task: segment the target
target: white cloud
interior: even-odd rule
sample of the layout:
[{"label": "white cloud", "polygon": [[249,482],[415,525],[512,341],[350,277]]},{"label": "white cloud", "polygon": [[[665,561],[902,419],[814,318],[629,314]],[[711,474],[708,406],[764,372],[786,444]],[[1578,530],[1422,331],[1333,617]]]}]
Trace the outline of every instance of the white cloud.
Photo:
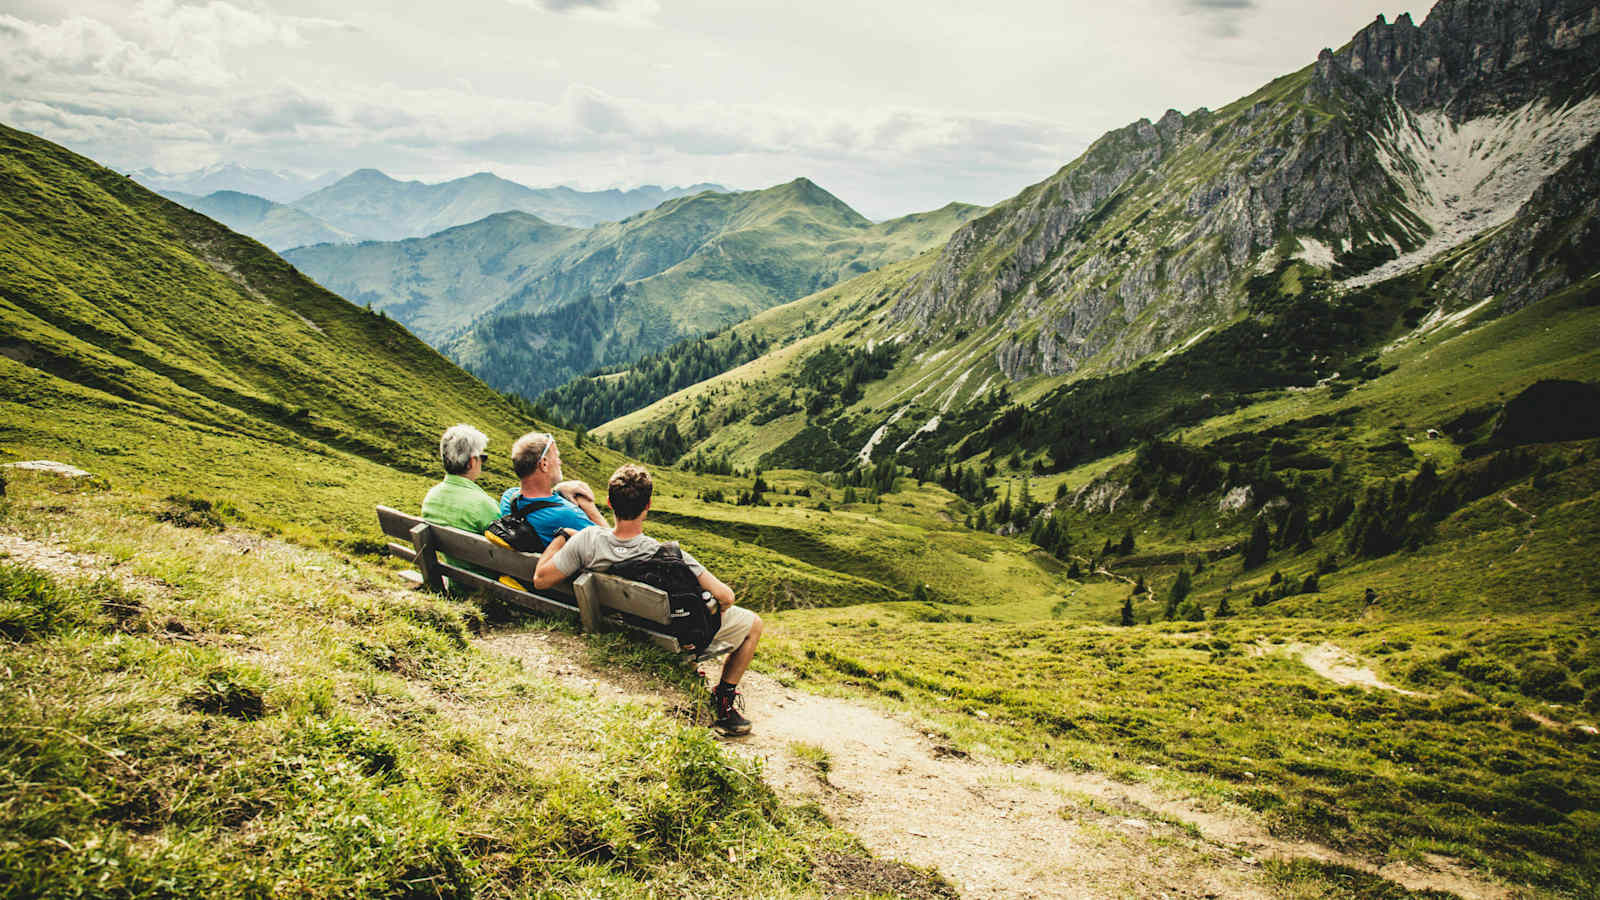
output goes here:
[{"label": "white cloud", "polygon": [[325,20],[264,15],[218,0],[202,5],[180,5],[173,0],[142,0],[119,29],[103,21],[75,15],[53,25],[38,24],[8,15],[0,15],[0,73],[15,84],[29,84],[48,77],[69,81],[75,77],[100,76],[173,88],[218,88],[237,80],[227,60],[231,50],[273,44],[294,48],[302,43],[301,28],[333,25]]},{"label": "white cloud", "polygon": [[655,0],[508,0],[512,5],[540,9],[551,12],[604,23],[643,26],[651,25],[661,9]]},{"label": "white cloud", "polygon": [[[1314,57],[1316,46],[1339,43],[1371,16],[1338,0],[1133,0],[1132,15],[1150,20],[1136,35],[1117,28],[1120,16],[1093,4],[1050,2],[1017,17],[914,15],[916,0],[884,0],[885,7],[816,3],[780,16],[715,0],[677,0],[665,16],[654,0],[455,0],[449,12],[401,15],[381,0],[348,0],[338,9],[352,24],[292,15],[263,5],[311,0],[150,0],[125,8],[109,0],[84,0],[86,11],[53,19],[0,13],[0,117],[116,167],[176,170],[221,162],[313,173],[373,166],[399,176],[436,180],[488,169],[536,185],[563,183],[588,188],[710,181],[755,188],[807,175],[875,218],[960,200],[992,204],[1057,170],[1102,131],[1174,106],[1223,103]],[[1258,39],[1257,31],[1287,21],[1317,41],[1295,49]],[[1329,26],[1289,14],[1291,3],[1335,9],[1357,21]],[[1206,39],[1207,25],[1246,24],[1247,37],[1226,42]],[[1219,64],[1204,59],[1222,45],[1251,53]],[[873,36],[895,24],[893,43]]]}]

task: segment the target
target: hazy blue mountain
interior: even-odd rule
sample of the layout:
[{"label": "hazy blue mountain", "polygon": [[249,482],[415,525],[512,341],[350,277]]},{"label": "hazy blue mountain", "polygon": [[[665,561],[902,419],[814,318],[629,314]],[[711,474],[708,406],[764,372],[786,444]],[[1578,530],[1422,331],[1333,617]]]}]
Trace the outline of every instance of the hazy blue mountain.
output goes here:
[{"label": "hazy blue mountain", "polygon": [[203,196],[219,191],[234,191],[257,196],[279,203],[289,202],[337,181],[339,176],[335,171],[309,177],[283,170],[274,171],[251,168],[232,163],[224,163],[186,172],[167,173],[149,167],[132,173],[130,177],[141,184],[169,196],[174,192]]},{"label": "hazy blue mountain", "polygon": [[667,189],[651,186],[628,191],[584,192],[565,187],[533,189],[486,172],[436,184],[397,180],[375,169],[362,169],[295,202],[294,206],[349,232],[382,241],[424,236],[510,210],[528,213],[554,224],[583,227],[620,219],[654,207],[668,199],[706,191],[724,191],[719,186],[706,184]]},{"label": "hazy blue mountain", "polygon": [[303,211],[253,195],[234,191],[218,191],[202,197],[175,191],[166,191],[163,195],[236,231],[254,238],[275,251],[319,243],[347,243],[359,240],[357,236],[332,226]]},{"label": "hazy blue mountain", "polygon": [[[305,247],[286,252],[287,259],[323,284],[356,302],[387,312],[497,386],[534,395],[598,364],[624,362],[684,337],[717,328],[863,272],[934,247],[980,209],[960,204],[875,225],[808,179],[759,191],[699,194],[672,199],[646,212],[585,230],[566,228],[523,213],[503,213],[419,239]],[[546,352],[543,366],[526,366],[522,357],[546,339],[531,332],[558,327],[563,348]]]},{"label": "hazy blue mountain", "polygon": [[547,271],[558,254],[581,239],[584,231],[551,224],[523,212],[505,212],[426,237],[394,242],[371,241],[353,245],[325,244],[294,249],[283,254],[292,263],[326,287],[357,303],[386,313],[435,345],[492,309],[529,280]]}]

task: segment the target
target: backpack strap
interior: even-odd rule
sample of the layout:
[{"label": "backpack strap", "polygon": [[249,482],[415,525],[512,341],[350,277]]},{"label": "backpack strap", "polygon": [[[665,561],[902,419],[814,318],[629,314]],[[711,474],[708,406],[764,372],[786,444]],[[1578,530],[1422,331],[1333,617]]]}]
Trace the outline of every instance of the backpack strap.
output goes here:
[{"label": "backpack strap", "polygon": [[510,514],[525,521],[528,514],[544,509],[561,506],[560,502],[548,500],[528,500],[522,505],[518,505],[523,499],[520,495],[512,500]]}]

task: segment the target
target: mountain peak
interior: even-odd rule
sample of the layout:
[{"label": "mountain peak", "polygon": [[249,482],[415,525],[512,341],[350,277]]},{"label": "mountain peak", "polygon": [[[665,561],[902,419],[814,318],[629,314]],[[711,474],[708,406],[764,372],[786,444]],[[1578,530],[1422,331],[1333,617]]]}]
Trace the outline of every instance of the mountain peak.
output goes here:
[{"label": "mountain peak", "polygon": [[396,183],[397,180],[375,168],[362,168],[352,172],[339,181],[348,183],[367,182]]}]

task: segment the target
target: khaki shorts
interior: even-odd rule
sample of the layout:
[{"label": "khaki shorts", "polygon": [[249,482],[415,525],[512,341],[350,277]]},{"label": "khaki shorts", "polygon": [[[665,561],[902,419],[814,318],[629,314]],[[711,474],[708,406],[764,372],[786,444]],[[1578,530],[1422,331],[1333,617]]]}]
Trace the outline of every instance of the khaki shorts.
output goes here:
[{"label": "khaki shorts", "polygon": [[758,618],[755,613],[738,605],[734,605],[723,611],[720,628],[712,640],[704,656],[717,656],[737,648],[744,642]]}]

